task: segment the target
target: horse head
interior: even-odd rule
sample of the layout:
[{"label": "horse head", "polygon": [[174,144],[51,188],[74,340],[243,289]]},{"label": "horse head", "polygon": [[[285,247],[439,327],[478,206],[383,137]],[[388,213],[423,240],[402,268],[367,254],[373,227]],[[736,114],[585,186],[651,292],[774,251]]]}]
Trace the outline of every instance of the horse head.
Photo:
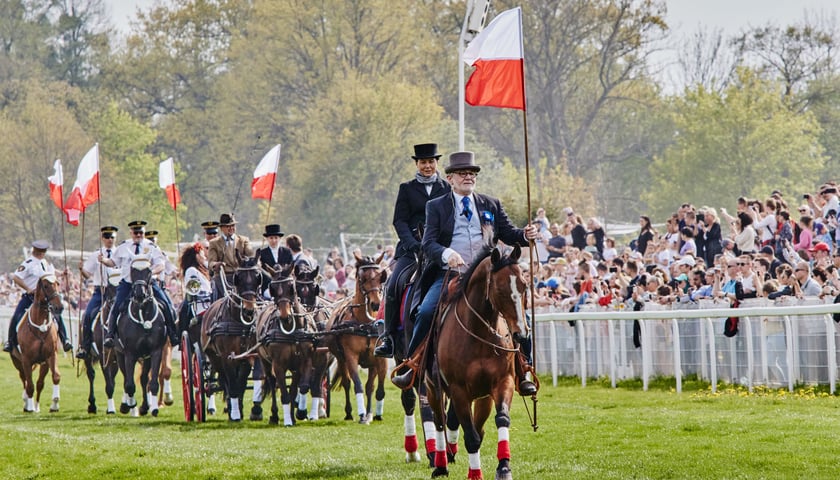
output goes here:
[{"label": "horse head", "polygon": [[525,319],[525,294],[527,285],[518,262],[521,255],[521,250],[519,246],[515,246],[509,255],[503,256],[499,248],[494,248],[490,257],[490,271],[487,276],[486,297],[495,310],[505,319],[509,329],[514,337],[519,336],[527,332],[527,325]]},{"label": "horse head", "polygon": [[130,274],[129,278],[131,283],[131,291],[130,296],[133,301],[142,303],[152,297],[152,286],[153,276],[151,266],[151,261],[149,257],[145,255],[137,255],[131,261]]},{"label": "horse head", "polygon": [[40,278],[36,291],[34,301],[41,305],[46,306],[53,315],[60,315],[63,311],[63,302],[58,288],[59,284],[53,267],[49,267]]},{"label": "horse head", "polygon": [[303,305],[308,308],[316,306],[318,297],[320,293],[320,288],[316,281],[319,273],[319,266],[313,270],[308,264],[300,263],[294,266],[295,285],[298,297]]},{"label": "horse head", "polygon": [[377,259],[367,256],[363,257],[357,253],[353,253],[356,260],[356,295],[363,297],[365,308],[365,313],[369,320],[374,321],[377,312],[381,303],[383,286],[387,279],[387,271],[382,269],[380,266],[382,255]]},{"label": "horse head", "polygon": [[295,285],[295,278],[292,274],[293,265],[276,265],[270,282],[269,289],[270,294],[277,308],[278,313],[281,318],[285,319],[290,317],[292,313],[292,308],[296,300],[297,291]]},{"label": "horse head", "polygon": [[257,263],[257,257],[245,257],[240,263],[233,276],[233,286],[237,296],[241,299],[242,307],[246,314],[253,315],[259,295],[258,293],[261,287],[263,274]]}]

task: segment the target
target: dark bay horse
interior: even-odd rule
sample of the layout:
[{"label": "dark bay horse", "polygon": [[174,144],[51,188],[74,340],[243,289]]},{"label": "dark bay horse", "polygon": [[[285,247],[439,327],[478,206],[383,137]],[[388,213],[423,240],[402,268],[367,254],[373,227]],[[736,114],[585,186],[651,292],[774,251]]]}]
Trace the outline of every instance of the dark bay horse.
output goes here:
[{"label": "dark bay horse", "polygon": [[[316,334],[316,338],[312,360],[312,378],[310,385],[312,400],[308,414],[309,420],[314,421],[319,419],[321,409],[326,410],[326,398],[329,367],[334,358],[327,347],[327,343],[322,335],[326,328],[332,309],[332,305],[327,303],[319,296],[320,288],[317,282],[319,267],[312,268],[307,264],[296,264],[294,271],[295,285],[299,300],[304,310],[309,317],[308,321],[314,323]],[[301,420],[305,411],[305,396],[300,397],[297,412],[297,418]]]},{"label": "dark bay horse", "polygon": [[[110,348],[104,348],[103,344],[104,334],[103,326],[113,305],[116,290],[116,286],[112,282],[104,289],[102,305],[93,322],[92,329],[92,346],[84,360],[85,371],[89,382],[88,413],[95,414],[97,410],[94,389],[94,382],[96,374],[96,364],[98,363],[102,371],[105,384],[105,391],[107,398],[106,414],[116,414],[116,408],[113,398],[116,384],[116,375],[119,369],[116,353]],[[119,277],[117,273],[115,282],[119,283]]]},{"label": "dark bay horse", "polygon": [[117,321],[117,343],[115,347],[120,370],[124,378],[124,392],[120,412],[124,414],[133,412],[137,405],[135,397],[136,388],[134,371],[137,363],[141,364],[140,382],[141,386],[142,402],[139,409],[141,415],[151,412],[152,416],[157,416],[159,410],[158,399],[159,382],[158,377],[160,369],[163,347],[166,342],[165,325],[163,310],[168,307],[154,297],[152,285],[153,277],[150,259],[144,255],[137,255],[131,262],[130,277],[131,287],[127,309],[119,314]]},{"label": "dark bay horse", "polygon": [[[349,385],[352,380],[357,406],[357,412],[360,423],[369,423],[374,381],[377,381],[376,396],[377,404],[374,419],[381,420],[385,392],[384,381],[387,370],[387,359],[374,356],[373,352],[379,335],[374,324],[375,318],[381,303],[383,286],[387,278],[387,271],[382,269],[379,264],[382,258],[376,259],[356,255],[356,286],[354,296],[335,305],[326,330],[334,334],[326,337],[329,348],[337,360],[336,375],[345,391],[345,419],[353,419],[349,393]],[[368,369],[368,379],[363,390],[359,371],[359,367]]]},{"label": "dark bay horse", "polygon": [[[276,395],[276,390],[280,388],[284,427],[294,425],[292,410],[295,406],[293,400],[297,398],[298,391],[304,398],[303,406],[305,411],[305,400],[312,376],[312,359],[314,351],[314,337],[315,327],[299,302],[291,265],[276,265],[268,288],[274,304],[258,314],[256,325],[258,348],[266,377],[266,383],[272,397],[270,424],[277,424],[279,420]],[[287,386],[287,374],[291,374],[291,384]]]},{"label": "dark bay horse", "polygon": [[247,387],[247,379],[251,371],[251,359],[247,358],[247,352],[255,346],[256,340],[254,325],[256,319],[259,291],[261,286],[262,274],[255,257],[240,259],[240,265],[233,274],[233,289],[224,297],[213,303],[204,313],[201,330],[201,347],[207,356],[213,369],[217,373],[227,401],[227,410],[230,421],[241,421],[242,415],[243,396]]},{"label": "dark bay horse", "polygon": [[[50,412],[58,412],[60,392],[59,385],[61,377],[57,364],[57,354],[59,347],[57,328],[51,316],[61,314],[63,306],[54,269],[50,268],[40,278],[34,292],[34,299],[31,306],[18,323],[18,347],[11,352],[12,361],[18,371],[24,390],[24,412],[40,412],[40,399],[47,371],[52,374],[53,391]],[[37,384],[33,383],[33,370],[37,365],[39,369]]]},{"label": "dark bay horse", "polygon": [[518,263],[521,252],[517,245],[508,256],[503,256],[498,248],[487,249],[480,254],[462,279],[458,288],[438,318],[436,340],[432,368],[426,370],[426,382],[430,404],[434,412],[436,428],[436,444],[434,477],[448,475],[444,427],[446,420],[443,407],[444,397],[448,398],[463,430],[465,444],[469,457],[468,479],[482,479],[479,451],[484,435],[484,425],[493,407],[496,412],[495,421],[498,432],[496,480],[511,480],[509,435],[511,402],[515,387],[515,366],[518,350],[513,340],[514,335],[526,331],[524,311],[526,284]]}]

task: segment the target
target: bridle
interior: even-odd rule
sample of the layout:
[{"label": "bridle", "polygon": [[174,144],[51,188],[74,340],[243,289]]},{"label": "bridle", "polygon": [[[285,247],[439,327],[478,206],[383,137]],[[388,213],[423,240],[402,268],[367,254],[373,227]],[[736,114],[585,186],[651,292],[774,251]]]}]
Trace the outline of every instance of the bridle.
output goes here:
[{"label": "bridle", "polygon": [[[357,288],[365,300],[363,306],[364,306],[365,314],[370,321],[375,321],[374,317],[370,315],[370,306],[371,302],[370,297],[370,293],[379,292],[381,296],[383,287],[382,282],[378,282],[375,288],[366,288],[367,284],[376,280],[379,278],[380,267],[375,264],[367,264],[356,267],[358,271]],[[365,272],[374,269],[376,270],[376,274],[364,280]],[[356,304],[352,307],[358,307],[363,305]]]},{"label": "bridle", "polygon": [[[54,289],[51,293],[47,290],[47,285],[54,285],[54,283],[44,277],[38,280],[37,290],[43,294],[43,298],[37,303],[39,309],[42,309],[46,308],[51,315],[56,315],[56,309],[61,310],[61,307],[53,307],[52,300],[56,298],[61,298],[61,294],[59,293],[58,289]],[[48,315],[47,321],[41,324],[34,323],[30,313],[27,320],[30,325],[38,330],[42,333],[44,333],[48,330],[52,323]]]},{"label": "bridle", "polygon": [[[140,325],[146,330],[150,330],[157,319],[162,317],[162,312],[160,306],[154,297],[151,284],[147,279],[151,279],[151,269],[137,269],[132,267],[132,277],[135,271],[144,273],[144,278],[133,280],[131,284],[132,293],[129,301],[128,312],[128,317],[134,322]],[[151,301],[154,308],[151,319],[147,319],[145,313],[145,306]],[[138,305],[137,310],[139,317],[135,315],[132,305]],[[137,299],[141,297],[139,296],[138,292],[142,293],[142,301]]]},{"label": "bridle", "polygon": [[[226,300],[229,310],[231,307],[239,309],[239,319],[242,324],[248,326],[253,325],[256,320],[255,309],[248,309],[244,306],[246,301],[252,301],[245,297],[252,296],[254,304],[259,304],[259,292],[253,288],[260,288],[263,272],[255,265],[245,267],[238,267],[234,273],[234,289],[228,289],[225,285],[226,295]],[[240,291],[239,275],[247,272],[255,272],[256,280],[252,289]],[[225,282],[225,276],[223,267],[220,271],[221,278],[223,283]]]}]

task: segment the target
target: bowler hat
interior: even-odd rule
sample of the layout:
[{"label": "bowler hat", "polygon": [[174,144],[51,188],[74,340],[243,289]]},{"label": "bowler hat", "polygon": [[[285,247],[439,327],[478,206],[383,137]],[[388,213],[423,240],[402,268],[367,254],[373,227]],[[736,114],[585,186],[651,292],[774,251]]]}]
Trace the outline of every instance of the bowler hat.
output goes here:
[{"label": "bowler hat", "polygon": [[233,214],[224,213],[220,215],[219,225],[222,226],[229,226],[234,225],[237,223]]},{"label": "bowler hat", "polygon": [[426,144],[420,144],[414,145],[414,150],[416,154],[411,157],[415,160],[433,158],[437,159],[441,156],[437,150],[438,145],[434,143],[428,143]]},{"label": "bowler hat", "polygon": [[144,230],[144,229],[147,224],[147,222],[142,220],[136,220],[129,223],[128,226],[130,229],[135,231],[138,230]]},{"label": "bowler hat", "polygon": [[280,225],[276,224],[270,224],[265,226],[265,231],[263,234],[264,237],[275,236],[281,237],[285,234],[281,230]]},{"label": "bowler hat", "polygon": [[474,153],[469,151],[462,152],[456,152],[451,154],[449,158],[449,164],[445,169],[445,173],[449,174],[456,171],[464,170],[468,170],[476,172],[480,171],[481,167],[475,164],[474,157]]}]

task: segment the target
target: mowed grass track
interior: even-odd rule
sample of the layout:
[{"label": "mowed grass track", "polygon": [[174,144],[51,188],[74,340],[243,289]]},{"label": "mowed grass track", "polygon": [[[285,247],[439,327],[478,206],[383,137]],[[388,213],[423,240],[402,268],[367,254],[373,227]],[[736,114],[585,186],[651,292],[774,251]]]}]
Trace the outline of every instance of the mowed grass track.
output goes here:
[{"label": "mowed grass track", "polygon": [[[840,400],[834,396],[771,394],[751,397],[737,392],[714,396],[702,391],[674,394],[666,388],[645,392],[632,388],[611,389],[596,385],[583,388],[572,380],[553,388],[546,378],[539,398],[539,432],[531,431],[521,398],[515,398],[511,436],[513,474],[517,479],[734,478],[837,478],[840,471]],[[179,378],[172,378],[176,404],[162,409],[159,418],[86,414],[87,380],[77,377],[68,357],[60,361],[63,375],[60,413],[48,414],[50,387],[46,386],[40,414],[22,414],[21,386],[7,354],[0,355],[0,479],[160,478],[165,479],[423,479],[431,476],[427,464],[405,464],[402,448],[403,422],[396,389],[388,385],[385,421],[366,426],[341,420],[342,405],[333,398],[333,419],[286,428],[245,421],[234,425],[218,414],[203,425],[183,422]],[[491,417],[482,454],[485,477],[492,478],[495,467],[496,430]],[[462,441],[458,461],[450,470],[451,478],[466,478],[466,456]],[[96,380],[99,411],[104,412],[105,400],[100,377]]]}]

